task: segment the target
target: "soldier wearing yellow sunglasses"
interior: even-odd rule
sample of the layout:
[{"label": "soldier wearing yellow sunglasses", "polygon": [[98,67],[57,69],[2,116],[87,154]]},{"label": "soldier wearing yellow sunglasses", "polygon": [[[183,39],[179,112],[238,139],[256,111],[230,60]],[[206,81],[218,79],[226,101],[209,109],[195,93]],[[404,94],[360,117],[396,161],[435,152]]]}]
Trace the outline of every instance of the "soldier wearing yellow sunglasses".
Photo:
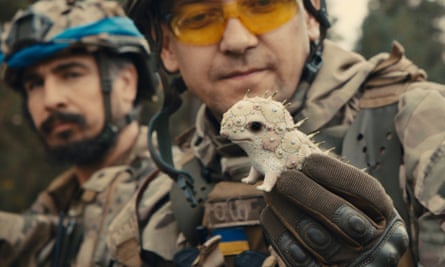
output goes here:
[{"label": "soldier wearing yellow sunglasses", "polygon": [[[441,85],[427,82],[424,71],[405,58],[400,44],[394,43],[392,51],[367,60],[357,54],[344,50],[325,38],[329,23],[324,0],[127,0],[126,10],[146,36],[157,57],[157,71],[163,81],[165,99],[163,108],[151,122],[149,140],[157,133],[159,148],[151,148],[153,157],[165,176],[175,179],[179,186],[173,186],[169,198],[174,218],[169,225],[180,229],[189,246],[164,258],[182,266],[276,266],[444,266],[443,255],[445,247],[445,196],[440,189],[443,184],[445,125],[445,88]],[[248,92],[250,97],[276,93],[274,99],[289,102],[288,109],[296,121],[307,119],[300,129],[306,133],[318,132],[315,138],[325,148],[346,159],[348,164],[323,156],[309,157],[301,171],[288,171],[280,177],[274,190],[264,194],[240,182],[250,168],[249,162],[239,147],[218,135],[222,114]],[[178,107],[180,91],[188,90],[204,104],[198,112],[194,130],[181,137],[182,156],[173,162],[168,135],[168,118]],[[159,256],[162,252],[153,245],[144,248]],[[142,240],[153,240],[147,234]]]}]

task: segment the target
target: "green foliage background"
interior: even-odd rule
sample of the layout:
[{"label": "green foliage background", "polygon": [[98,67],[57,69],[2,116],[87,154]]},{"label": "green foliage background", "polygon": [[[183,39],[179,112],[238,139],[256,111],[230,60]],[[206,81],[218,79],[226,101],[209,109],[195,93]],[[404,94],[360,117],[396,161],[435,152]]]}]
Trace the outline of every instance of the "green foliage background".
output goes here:
[{"label": "green foliage background", "polygon": [[[363,25],[363,36],[357,43],[356,50],[368,58],[376,53],[390,50],[392,41],[396,40],[403,44],[409,57],[427,71],[431,80],[445,83],[444,51],[445,0],[370,0],[370,13]],[[65,167],[58,166],[47,159],[40,143],[27,120],[23,118],[21,101],[18,95],[8,90],[0,83],[0,210],[15,211],[22,211],[30,205],[39,191],[46,187],[53,177]],[[174,118],[172,125],[175,134],[192,122],[193,122],[196,105],[187,94],[185,104]],[[0,0],[0,22],[8,20],[18,8],[26,5],[33,1],[19,0]],[[158,105],[144,107],[144,116],[142,120],[144,124],[158,107]],[[341,33],[331,33],[330,36],[335,39],[341,38]]]},{"label": "green foliage background", "polygon": [[[43,189],[47,183],[47,180],[41,178],[47,175],[50,175],[59,170],[51,168],[51,164],[47,161],[40,143],[29,124],[22,116],[22,109],[21,100],[17,94],[9,90],[5,90],[5,86],[0,83],[0,188],[0,209],[10,211],[20,211],[26,208],[36,196],[37,192]],[[5,21],[13,16],[17,9],[30,3],[32,1],[18,0],[13,1],[7,0],[0,0],[0,21]]]},{"label": "green foliage background", "polygon": [[361,39],[357,44],[356,50],[365,56],[369,57],[383,51],[389,51],[393,40],[400,42],[404,46],[407,57],[424,69],[427,70],[429,79],[438,82],[445,83],[445,4],[445,0],[370,0],[369,6],[370,12],[368,16],[365,20],[362,27],[363,35]]}]

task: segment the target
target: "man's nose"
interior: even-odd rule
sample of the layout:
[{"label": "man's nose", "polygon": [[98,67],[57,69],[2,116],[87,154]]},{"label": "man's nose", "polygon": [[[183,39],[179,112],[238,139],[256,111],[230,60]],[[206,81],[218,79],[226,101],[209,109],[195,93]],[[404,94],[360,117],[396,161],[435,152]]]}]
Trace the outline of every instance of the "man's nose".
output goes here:
[{"label": "man's nose", "polygon": [[65,106],[66,104],[66,96],[64,91],[59,84],[56,79],[52,78],[47,78],[44,82],[44,103],[45,109],[49,110],[53,110],[58,109]]},{"label": "man's nose", "polygon": [[220,42],[220,48],[222,52],[228,53],[241,54],[245,52],[249,49],[256,46],[258,44],[258,40],[257,36],[248,30],[241,21],[237,18],[228,18],[227,21],[224,33]]}]

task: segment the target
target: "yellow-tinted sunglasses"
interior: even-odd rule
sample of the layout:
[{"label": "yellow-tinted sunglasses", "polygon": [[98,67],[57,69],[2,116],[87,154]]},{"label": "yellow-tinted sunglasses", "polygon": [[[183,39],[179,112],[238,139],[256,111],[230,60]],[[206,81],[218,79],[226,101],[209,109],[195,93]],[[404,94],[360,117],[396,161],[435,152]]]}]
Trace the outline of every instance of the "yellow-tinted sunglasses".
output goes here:
[{"label": "yellow-tinted sunglasses", "polygon": [[172,13],[167,15],[166,18],[172,31],[178,40],[184,43],[195,45],[211,45],[219,42],[224,32],[228,18],[238,18],[248,30],[254,34],[262,34],[273,30],[287,22],[296,15],[298,11],[297,0],[236,0],[223,3],[220,1],[205,1],[179,4],[173,9]]}]

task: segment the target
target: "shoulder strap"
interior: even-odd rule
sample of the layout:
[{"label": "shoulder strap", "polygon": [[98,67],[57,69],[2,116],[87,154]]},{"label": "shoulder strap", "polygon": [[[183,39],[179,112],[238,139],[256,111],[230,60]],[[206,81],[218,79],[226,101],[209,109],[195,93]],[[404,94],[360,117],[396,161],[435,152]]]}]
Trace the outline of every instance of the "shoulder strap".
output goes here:
[{"label": "shoulder strap", "polygon": [[195,245],[202,242],[201,238],[203,234],[199,231],[199,226],[202,225],[202,221],[204,210],[204,203],[209,193],[215,184],[209,182],[203,177],[201,164],[197,158],[194,157],[183,165],[182,169],[186,171],[192,175],[195,192],[195,197],[198,203],[195,207],[191,206],[185,198],[184,192],[178,183],[175,183],[170,193],[170,197],[172,204],[172,209],[178,224],[178,226],[181,231],[186,237],[189,242]]}]

